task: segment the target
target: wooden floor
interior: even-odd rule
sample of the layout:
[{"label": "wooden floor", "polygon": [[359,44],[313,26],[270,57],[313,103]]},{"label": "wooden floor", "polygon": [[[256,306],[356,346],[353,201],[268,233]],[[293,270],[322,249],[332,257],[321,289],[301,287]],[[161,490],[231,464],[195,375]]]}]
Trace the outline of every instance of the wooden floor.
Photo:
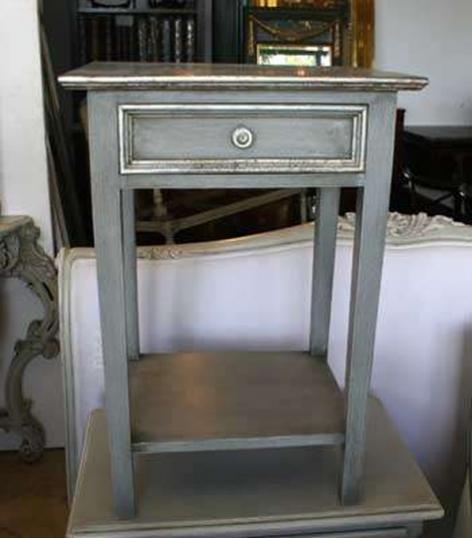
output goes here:
[{"label": "wooden floor", "polygon": [[0,453],[0,538],[64,538],[68,512],[66,492],[66,482],[64,454],[64,450],[48,450],[41,460],[31,465],[22,462],[16,452]]}]

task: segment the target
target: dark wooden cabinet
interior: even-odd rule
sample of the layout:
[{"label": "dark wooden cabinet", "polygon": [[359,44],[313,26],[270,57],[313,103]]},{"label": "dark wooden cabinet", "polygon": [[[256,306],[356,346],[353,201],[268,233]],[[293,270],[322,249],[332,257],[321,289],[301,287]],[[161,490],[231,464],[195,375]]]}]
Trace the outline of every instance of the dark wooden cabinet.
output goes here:
[{"label": "dark wooden cabinet", "polygon": [[452,216],[457,220],[468,222],[472,221],[472,127],[464,126],[422,126],[407,128],[404,134],[404,168],[405,176],[409,186],[412,206],[415,211],[423,210],[431,214],[444,214]]}]

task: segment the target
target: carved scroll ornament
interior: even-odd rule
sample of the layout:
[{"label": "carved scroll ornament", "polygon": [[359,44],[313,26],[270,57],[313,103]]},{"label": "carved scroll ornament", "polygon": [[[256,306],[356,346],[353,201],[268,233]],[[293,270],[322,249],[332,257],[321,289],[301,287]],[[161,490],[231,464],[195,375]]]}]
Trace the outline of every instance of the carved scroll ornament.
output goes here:
[{"label": "carved scroll ornament", "polygon": [[56,335],[58,328],[57,295],[57,282],[54,264],[37,242],[40,232],[31,219],[27,218],[10,219],[0,218],[0,276],[17,278],[25,282],[41,301],[45,314],[43,319],[32,321],[28,327],[26,337],[16,343],[13,357],[7,373],[5,391],[6,406],[0,413],[0,427],[9,432],[16,433],[22,439],[19,451],[22,458],[26,461],[33,461],[42,455],[45,444],[45,435],[43,427],[31,412],[31,401],[23,396],[23,377],[25,369],[35,357],[40,356],[50,359],[57,356],[59,352],[59,345]]}]

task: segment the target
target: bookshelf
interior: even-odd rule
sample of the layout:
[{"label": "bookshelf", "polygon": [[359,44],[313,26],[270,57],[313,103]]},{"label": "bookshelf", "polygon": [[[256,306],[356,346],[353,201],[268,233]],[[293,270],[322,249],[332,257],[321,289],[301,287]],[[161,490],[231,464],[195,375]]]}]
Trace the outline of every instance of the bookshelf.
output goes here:
[{"label": "bookshelf", "polygon": [[93,61],[120,61],[169,62],[176,63],[205,61],[209,63],[212,59],[212,0],[189,0],[169,2],[154,0],[105,1],[97,2],[93,0],[75,0],[75,64],[80,65]]}]

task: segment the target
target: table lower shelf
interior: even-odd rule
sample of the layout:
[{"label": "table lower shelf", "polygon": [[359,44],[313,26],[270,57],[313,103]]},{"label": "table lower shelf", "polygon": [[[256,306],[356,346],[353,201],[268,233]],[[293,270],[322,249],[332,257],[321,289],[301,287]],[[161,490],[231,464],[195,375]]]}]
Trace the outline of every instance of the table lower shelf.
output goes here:
[{"label": "table lower shelf", "polygon": [[305,352],[232,352],[143,355],[140,360],[129,363],[132,444],[134,452],[179,452],[321,445],[338,445],[344,443],[344,404],[342,394],[326,362]]}]

